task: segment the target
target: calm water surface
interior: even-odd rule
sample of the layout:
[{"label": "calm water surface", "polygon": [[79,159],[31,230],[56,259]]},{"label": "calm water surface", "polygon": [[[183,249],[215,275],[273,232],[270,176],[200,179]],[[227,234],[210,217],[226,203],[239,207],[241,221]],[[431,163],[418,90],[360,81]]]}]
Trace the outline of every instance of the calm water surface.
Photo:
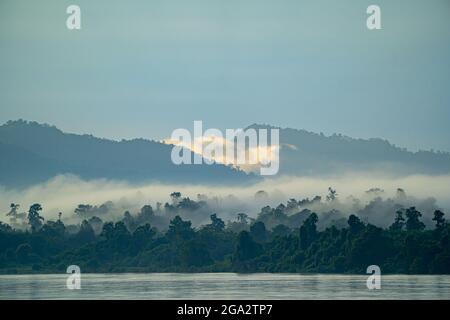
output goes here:
[{"label": "calm water surface", "polygon": [[382,276],[382,290],[368,290],[366,286],[367,276],[355,275],[325,275],[321,274],[313,275],[289,274],[248,274],[244,275],[229,273],[179,274],[163,273],[165,274],[153,273],[149,274],[81,274],[81,290],[70,290],[66,288],[66,280],[68,275],[63,274],[41,275],[0,275],[0,299],[450,299],[450,275],[431,276],[421,275],[388,275]]}]

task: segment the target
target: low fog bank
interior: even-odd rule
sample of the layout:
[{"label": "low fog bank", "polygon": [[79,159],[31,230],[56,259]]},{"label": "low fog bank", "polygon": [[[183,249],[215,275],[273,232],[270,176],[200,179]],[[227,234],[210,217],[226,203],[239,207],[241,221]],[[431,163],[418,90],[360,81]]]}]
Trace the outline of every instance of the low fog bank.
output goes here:
[{"label": "low fog bank", "polygon": [[[184,219],[191,220],[195,226],[208,223],[210,214],[215,213],[225,221],[235,221],[238,213],[245,213],[251,218],[256,218],[270,209],[278,208],[288,215],[302,212],[306,215],[311,210],[319,215],[319,227],[323,228],[331,223],[344,224],[349,214],[356,214],[364,221],[383,227],[389,226],[393,222],[396,210],[414,206],[423,214],[422,220],[428,227],[433,224],[431,220],[434,210],[439,209],[447,213],[450,206],[450,175],[436,176],[416,175],[401,178],[377,175],[345,174],[346,175],[324,178],[286,177],[271,179],[249,186],[224,187],[209,185],[174,185],[156,183],[137,186],[121,182],[102,180],[84,181],[74,176],[58,176],[47,182],[19,191],[0,189],[0,220],[9,223],[9,217],[5,215],[10,211],[10,203],[20,204],[19,212],[26,212],[31,204],[38,203],[43,207],[42,216],[47,220],[56,220],[60,211],[65,223],[78,223],[83,219],[98,215],[104,222],[122,220],[126,211],[133,216],[137,215],[145,205],[151,205],[156,215],[162,216],[156,223],[158,228],[165,228],[174,211],[173,207],[179,207],[176,212]],[[80,204],[91,205],[84,213],[74,211]],[[275,227],[266,218],[268,228]],[[192,202],[182,200],[188,197]],[[337,193],[330,192],[329,187]]]}]

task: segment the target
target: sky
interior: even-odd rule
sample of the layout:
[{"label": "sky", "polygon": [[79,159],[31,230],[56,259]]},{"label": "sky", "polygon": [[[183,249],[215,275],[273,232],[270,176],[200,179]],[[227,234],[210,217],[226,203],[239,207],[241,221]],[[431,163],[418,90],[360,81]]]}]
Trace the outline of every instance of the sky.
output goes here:
[{"label": "sky", "polygon": [[[53,124],[65,131],[116,139],[141,137],[159,139],[167,138],[175,128],[193,129],[193,120],[202,120],[205,128],[241,128],[256,122],[328,134],[339,133],[358,138],[379,137],[411,150],[424,149],[450,151],[450,0],[370,0],[309,0],[151,0],[121,1],[56,0],[50,1],[0,0],[0,123],[20,118]],[[366,26],[367,8],[372,3],[381,7],[382,30],[369,31]],[[66,7],[75,3],[81,7],[81,30],[67,30],[66,25]]]}]

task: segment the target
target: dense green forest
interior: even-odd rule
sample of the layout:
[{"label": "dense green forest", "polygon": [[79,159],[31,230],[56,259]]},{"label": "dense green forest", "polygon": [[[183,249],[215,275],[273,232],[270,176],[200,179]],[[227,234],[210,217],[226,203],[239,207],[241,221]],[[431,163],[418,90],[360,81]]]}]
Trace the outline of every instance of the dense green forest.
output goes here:
[{"label": "dense green forest", "polygon": [[[435,226],[427,228],[421,220],[423,215],[414,207],[400,208],[392,214],[392,223],[388,228],[382,228],[366,222],[355,214],[348,215],[344,224],[333,223],[321,229],[317,228],[321,216],[307,209],[293,215],[288,213],[304,202],[320,201],[320,197],[301,202],[291,199],[287,205],[281,205],[276,208],[265,207],[254,220],[244,213],[238,213],[235,220],[225,222],[216,213],[208,213],[210,222],[196,227],[189,221],[179,216],[186,209],[198,210],[205,206],[203,202],[182,198],[180,193],[174,192],[171,196],[174,200],[172,204],[158,205],[157,212],[164,211],[164,216],[157,214],[150,205],[145,205],[136,215],[126,211],[122,218],[114,222],[103,221],[99,216],[106,208],[80,204],[74,211],[81,221],[76,225],[65,224],[59,214],[59,219],[46,221],[42,215],[42,205],[35,203],[25,213],[18,213],[18,204],[11,204],[9,224],[0,222],[0,273],[64,273],[68,265],[78,265],[83,272],[277,272],[364,273],[368,265],[379,265],[383,273],[432,274],[450,274],[450,225],[446,222],[443,211],[435,210],[432,220]],[[154,227],[163,225],[167,219],[167,227]],[[329,197],[335,196],[332,189]]]}]

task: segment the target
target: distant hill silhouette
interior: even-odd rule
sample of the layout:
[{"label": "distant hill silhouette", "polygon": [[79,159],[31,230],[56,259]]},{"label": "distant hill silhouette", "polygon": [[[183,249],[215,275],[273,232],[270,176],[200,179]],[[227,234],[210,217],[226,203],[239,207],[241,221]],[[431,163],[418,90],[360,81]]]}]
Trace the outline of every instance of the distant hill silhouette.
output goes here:
[{"label": "distant hill silhouette", "polygon": [[[387,141],[378,138],[370,139],[356,139],[341,135],[327,136],[306,131],[287,128],[280,128],[280,167],[279,174],[316,175],[337,174],[352,171],[364,172],[377,170],[381,172],[399,175],[418,174],[445,174],[450,173],[450,153],[425,151],[411,152],[391,144]],[[269,125],[253,124],[247,128],[262,129],[277,128]]]},{"label": "distant hill silhouette", "polygon": [[27,121],[19,120],[8,122],[0,127],[0,185],[11,187],[23,187],[45,181],[59,174],[73,174],[85,179],[103,178],[142,183],[152,181],[186,183],[210,183],[215,184],[244,183],[254,181],[257,177],[220,164],[208,165],[174,165],[171,161],[170,154],[173,146],[153,141],[141,139],[116,141],[97,138],[90,135],[81,135],[65,133],[55,127]]},{"label": "distant hill silhouette", "polygon": [[[101,178],[140,183],[155,181],[171,183],[239,184],[260,181],[260,176],[249,174],[220,164],[210,165],[187,165],[175,166],[170,159],[171,145],[149,140],[140,139],[116,141],[97,138],[89,135],[66,134],[54,126],[20,120],[8,122],[0,127],[0,185],[8,187],[24,187],[45,181],[59,174],[73,174],[85,179]],[[399,175],[414,174],[450,174],[450,153],[423,151],[413,152],[397,147],[382,139],[355,139],[340,135],[326,136],[305,131],[286,128],[280,130],[280,174],[313,176],[344,173],[348,171],[370,172],[375,170]],[[271,126],[254,124],[248,128],[265,129],[276,128]]]}]

